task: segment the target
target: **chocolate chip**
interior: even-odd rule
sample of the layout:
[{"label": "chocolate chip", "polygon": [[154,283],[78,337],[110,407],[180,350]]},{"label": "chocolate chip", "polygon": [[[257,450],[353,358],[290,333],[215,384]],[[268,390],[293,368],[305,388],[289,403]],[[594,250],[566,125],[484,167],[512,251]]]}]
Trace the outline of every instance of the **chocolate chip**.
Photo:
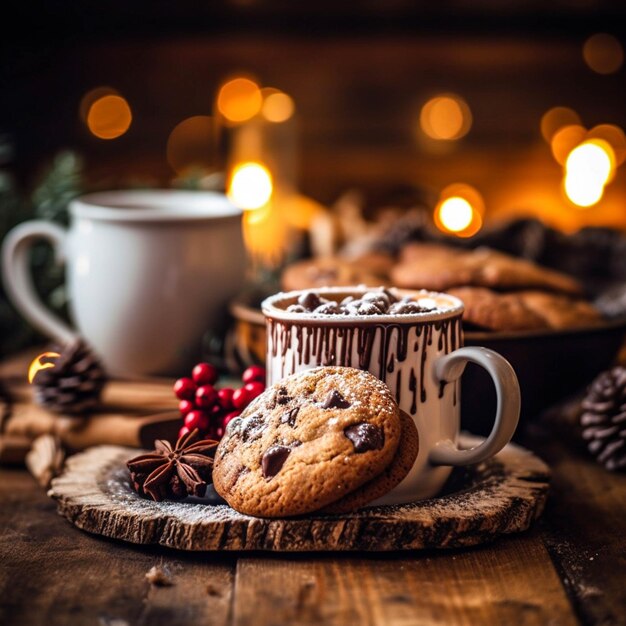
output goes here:
[{"label": "chocolate chip", "polygon": [[290,427],[294,427],[297,415],[299,411],[299,407],[296,406],[288,411],[282,415],[280,419],[281,423],[287,423]]},{"label": "chocolate chip", "polygon": [[414,301],[402,301],[392,305],[389,309],[389,314],[407,314],[420,313],[429,311],[433,310],[432,308],[424,307],[420,305]]},{"label": "chocolate chip", "polygon": [[364,422],[347,427],[344,431],[344,435],[353,443],[356,454],[372,450],[377,450],[382,449],[384,442],[384,431],[379,427],[370,423]]},{"label": "chocolate chip", "polygon": [[263,455],[261,463],[263,476],[266,478],[270,478],[276,476],[283,466],[291,451],[290,448],[280,445],[276,445],[268,449]]},{"label": "chocolate chip", "polygon": [[306,308],[299,304],[293,304],[288,306],[286,310],[287,312],[300,313],[306,312]]},{"label": "chocolate chip", "polygon": [[322,405],[322,409],[328,409],[332,408],[345,409],[352,405],[343,397],[341,393],[334,389],[329,392]]},{"label": "chocolate chip", "polygon": [[310,291],[301,295],[298,299],[297,303],[302,306],[308,311],[312,311],[319,306],[322,302],[319,296],[314,292]]},{"label": "chocolate chip", "polygon": [[317,314],[336,314],[341,312],[339,306],[336,302],[326,302],[315,308],[313,312]]},{"label": "chocolate chip", "polygon": [[288,390],[284,387],[279,387],[276,393],[276,403],[280,405],[284,405],[288,403],[291,399],[288,393]]}]

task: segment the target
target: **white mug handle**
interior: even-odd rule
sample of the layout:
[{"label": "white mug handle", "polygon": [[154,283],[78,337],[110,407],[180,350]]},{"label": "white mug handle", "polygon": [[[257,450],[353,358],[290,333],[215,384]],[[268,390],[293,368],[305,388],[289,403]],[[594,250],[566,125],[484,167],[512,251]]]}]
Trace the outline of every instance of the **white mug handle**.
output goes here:
[{"label": "white mug handle", "polygon": [[448,440],[439,442],[434,446],[429,455],[429,461],[435,465],[462,466],[482,462],[499,452],[512,438],[518,423],[520,411],[520,387],[515,373],[509,362],[496,352],[482,347],[463,347],[449,354],[439,357],[434,364],[434,377],[438,383],[456,381],[463,373],[467,362],[473,362],[483,367],[490,374],[495,386],[497,397],[497,404],[495,422],[490,435],[479,445],[469,450],[459,450],[453,442]]},{"label": "white mug handle", "polygon": [[4,240],[2,251],[2,269],[3,281],[7,292],[16,308],[34,327],[57,343],[64,344],[75,338],[76,334],[70,327],[46,308],[36,293],[29,271],[29,250],[33,243],[41,238],[47,240],[52,244],[57,264],[64,262],[66,257],[67,233],[63,228],[49,222],[36,220],[23,223],[11,230]]}]

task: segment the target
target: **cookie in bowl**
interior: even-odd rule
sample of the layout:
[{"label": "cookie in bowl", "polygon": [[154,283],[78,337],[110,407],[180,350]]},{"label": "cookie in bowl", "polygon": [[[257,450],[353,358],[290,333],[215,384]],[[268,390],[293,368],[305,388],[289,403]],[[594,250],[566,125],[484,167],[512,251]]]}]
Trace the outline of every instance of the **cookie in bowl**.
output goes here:
[{"label": "cookie in bowl", "polygon": [[[417,441],[387,386],[368,372],[346,367],[320,367],[290,376],[269,388],[246,409],[240,417],[230,422],[216,453],[213,475],[215,489],[232,507],[242,513],[263,517],[284,517],[319,511],[369,484],[371,488],[358,493],[353,501],[340,503],[340,510],[357,508],[376,498],[402,480],[411,467],[417,452]],[[394,466],[403,431],[409,433],[401,454]]]},{"label": "cookie in bowl", "polygon": [[464,321],[476,327],[494,331],[543,330],[557,330],[592,327],[602,323],[602,315],[593,305],[584,300],[570,297],[566,295],[534,290],[526,290],[504,293],[481,287],[460,287],[450,289],[449,293],[459,298],[465,304]]},{"label": "cookie in bowl", "polygon": [[466,286],[483,287],[500,290],[537,289],[577,296],[582,295],[582,287],[575,279],[565,274],[538,265],[530,261],[518,258],[487,248],[480,248],[469,251],[459,251],[453,248],[446,254],[440,246],[434,249],[424,248],[421,256],[419,244],[413,244],[401,257],[401,261],[391,271],[391,281],[396,287],[426,289],[449,292],[452,287]]}]

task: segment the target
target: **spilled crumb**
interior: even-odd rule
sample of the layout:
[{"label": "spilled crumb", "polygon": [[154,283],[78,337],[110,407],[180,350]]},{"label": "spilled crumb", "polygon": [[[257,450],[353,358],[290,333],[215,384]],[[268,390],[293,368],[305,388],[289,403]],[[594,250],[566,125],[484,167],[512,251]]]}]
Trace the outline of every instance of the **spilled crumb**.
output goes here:
[{"label": "spilled crumb", "polygon": [[164,566],[158,565],[152,567],[145,575],[146,578],[151,585],[163,587],[166,586],[171,586],[175,584],[168,568]]}]

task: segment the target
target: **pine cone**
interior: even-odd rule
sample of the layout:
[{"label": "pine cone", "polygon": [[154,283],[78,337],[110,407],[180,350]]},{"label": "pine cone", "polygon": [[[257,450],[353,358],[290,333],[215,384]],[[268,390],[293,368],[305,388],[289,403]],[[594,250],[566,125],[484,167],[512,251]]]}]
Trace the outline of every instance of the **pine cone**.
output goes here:
[{"label": "pine cone", "polygon": [[626,367],[616,366],[610,370],[603,372],[592,383],[582,404],[582,413],[580,419],[583,437],[587,442],[588,449],[607,470],[613,471],[626,469]]},{"label": "pine cone", "polygon": [[105,371],[97,358],[82,340],[78,339],[59,350],[60,354],[53,367],[39,371],[33,380],[35,400],[41,405],[55,412],[67,414],[77,414],[91,411],[98,406],[101,392],[106,381]]}]

